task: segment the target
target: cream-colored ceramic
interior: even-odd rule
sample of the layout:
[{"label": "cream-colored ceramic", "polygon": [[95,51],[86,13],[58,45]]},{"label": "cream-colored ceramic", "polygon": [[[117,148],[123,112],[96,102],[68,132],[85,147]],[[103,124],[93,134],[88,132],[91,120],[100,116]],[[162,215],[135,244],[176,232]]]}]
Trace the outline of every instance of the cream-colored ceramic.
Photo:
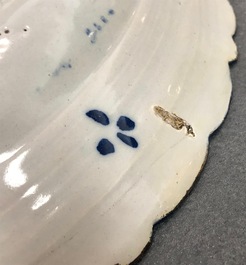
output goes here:
[{"label": "cream-colored ceramic", "polygon": [[227,111],[231,93],[231,85],[228,62],[236,58],[236,48],[232,38],[235,28],[235,17],[227,0],[162,0],[158,1],[102,0],[48,0],[1,0],[0,5],[0,212],[0,265],[101,265],[128,264],[139,255],[150,238],[153,224],[174,209],[190,188],[201,168],[206,156],[209,135],[221,124]]}]

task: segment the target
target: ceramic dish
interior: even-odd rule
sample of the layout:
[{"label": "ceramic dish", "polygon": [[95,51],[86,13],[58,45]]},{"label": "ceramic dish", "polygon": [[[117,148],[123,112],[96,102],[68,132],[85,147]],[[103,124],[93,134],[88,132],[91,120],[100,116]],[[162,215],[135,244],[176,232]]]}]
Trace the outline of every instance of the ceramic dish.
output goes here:
[{"label": "ceramic dish", "polygon": [[7,265],[99,265],[128,264],[138,256],[150,239],[153,224],[174,209],[190,188],[205,161],[209,136],[222,122],[227,111],[231,93],[231,85],[228,62],[236,58],[236,48],[232,38],[235,28],[235,17],[227,0],[201,0],[123,1],[35,0],[31,1],[3,0],[0,4],[0,168],[1,175],[0,192],[0,264]]}]

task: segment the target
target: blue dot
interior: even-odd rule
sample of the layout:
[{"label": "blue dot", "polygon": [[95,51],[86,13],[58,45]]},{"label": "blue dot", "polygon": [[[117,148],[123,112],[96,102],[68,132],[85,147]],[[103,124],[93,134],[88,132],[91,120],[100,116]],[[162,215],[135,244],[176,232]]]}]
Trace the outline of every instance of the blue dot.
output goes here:
[{"label": "blue dot", "polygon": [[138,147],[138,143],[135,138],[131,137],[121,133],[117,133],[117,137],[123,142],[127,145],[133,148],[137,148]]},{"label": "blue dot", "polygon": [[129,131],[134,129],[135,127],[135,122],[133,121],[129,118],[125,116],[121,116],[118,120],[117,122],[117,126],[123,131]]},{"label": "blue dot", "polygon": [[111,8],[108,12],[109,15],[114,15],[115,13],[116,12],[112,9]]},{"label": "blue dot", "polygon": [[99,25],[95,23],[93,24],[96,29],[100,31],[101,29],[102,31],[102,27]]},{"label": "blue dot", "polygon": [[97,149],[100,154],[105,156],[106,155],[110,154],[115,152],[115,149],[113,144],[107,139],[101,139],[99,143],[98,144]]},{"label": "blue dot", "polygon": [[108,23],[107,17],[106,19],[104,16],[100,16],[102,17],[100,18],[102,22],[106,24],[107,23]]},{"label": "blue dot", "polygon": [[91,31],[88,27],[85,31],[86,35],[88,35],[89,36],[91,32]]},{"label": "blue dot", "polygon": [[105,126],[109,125],[110,122],[108,117],[104,112],[97,110],[91,110],[86,113],[86,115],[90,118],[94,120],[94,121],[99,123]]}]

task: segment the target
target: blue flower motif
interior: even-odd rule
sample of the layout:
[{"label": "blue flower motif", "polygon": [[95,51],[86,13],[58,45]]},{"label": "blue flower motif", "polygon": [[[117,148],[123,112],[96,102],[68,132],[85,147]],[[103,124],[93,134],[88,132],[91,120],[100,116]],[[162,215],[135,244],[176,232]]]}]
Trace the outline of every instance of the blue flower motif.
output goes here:
[{"label": "blue flower motif", "polygon": [[[92,119],[96,122],[102,124],[100,125],[106,126],[110,124],[110,121],[107,115],[103,112],[99,110],[94,109],[87,112],[86,115],[87,116]],[[102,155],[107,155],[115,152],[115,149],[113,144],[107,139],[103,138],[99,142],[97,146],[97,151]],[[130,131],[134,130],[135,126],[135,122],[128,117],[124,116],[120,116],[116,124],[121,131]],[[136,139],[120,132],[118,132],[117,135],[118,139],[119,139],[124,143],[129,146],[133,148],[137,148],[138,147],[138,143]]]}]

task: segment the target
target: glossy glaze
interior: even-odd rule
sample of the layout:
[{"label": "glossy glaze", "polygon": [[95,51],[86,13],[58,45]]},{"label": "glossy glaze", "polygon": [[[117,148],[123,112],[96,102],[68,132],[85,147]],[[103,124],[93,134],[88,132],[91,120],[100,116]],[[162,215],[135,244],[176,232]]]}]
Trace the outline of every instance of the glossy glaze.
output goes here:
[{"label": "glossy glaze", "polygon": [[[209,134],[219,126],[227,112],[231,91],[231,85],[228,62],[236,58],[236,48],[232,38],[235,28],[233,11],[226,0],[184,0],[140,1],[68,1],[54,0],[16,1],[0,1],[0,175],[0,264],[9,265],[92,265],[127,264],[138,256],[150,238],[153,223],[172,210],[179,203],[193,183],[205,159]],[[184,129],[178,131],[155,115],[154,106],[160,106],[188,122],[195,132],[195,137],[190,137]],[[99,110],[106,114],[110,122],[104,125],[87,116],[90,110]],[[119,124],[119,117],[128,117],[134,124],[134,130],[124,131]],[[107,155],[103,155],[106,142],[99,146],[104,138],[114,146]]]}]

